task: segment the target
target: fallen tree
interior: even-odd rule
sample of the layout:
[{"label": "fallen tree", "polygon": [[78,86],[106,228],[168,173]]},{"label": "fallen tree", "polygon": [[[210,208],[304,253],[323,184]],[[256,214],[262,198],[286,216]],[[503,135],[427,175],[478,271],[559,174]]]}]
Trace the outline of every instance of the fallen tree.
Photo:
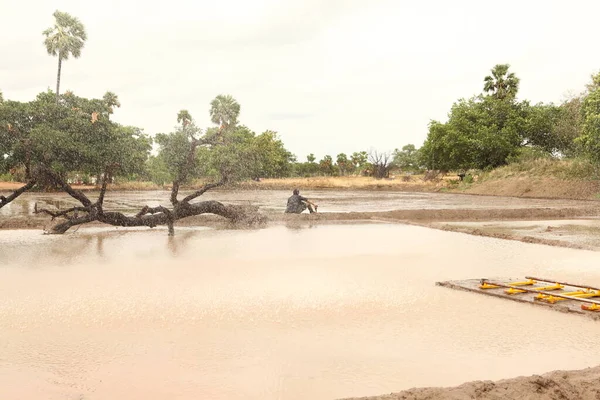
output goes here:
[{"label": "fallen tree", "polygon": [[265,222],[265,217],[258,213],[257,207],[248,207],[233,205],[225,205],[217,201],[211,201],[191,202],[209,190],[225,184],[225,180],[215,183],[206,184],[199,190],[179,200],[178,190],[180,186],[178,180],[173,183],[170,197],[171,201],[171,207],[163,206],[151,207],[145,206],[135,215],[129,216],[119,212],[104,210],[103,205],[107,187],[108,173],[103,174],[103,182],[98,199],[94,203],[82,192],[74,189],[53,171],[44,171],[51,180],[82,205],[63,210],[39,209],[35,206],[35,213],[43,213],[51,216],[53,220],[59,218],[65,220],[53,226],[47,233],[60,234],[67,232],[70,228],[95,221],[115,226],[128,227],[135,227],[144,226],[152,228],[161,225],[166,225],[170,235],[174,235],[174,225],[176,221],[184,218],[208,213],[218,215],[238,224],[254,225]]},{"label": "fallen tree", "polygon": [[[75,206],[64,210],[34,207],[34,213],[49,215],[53,220],[61,220],[49,229],[48,233],[63,234],[73,227],[92,222],[98,222],[115,226],[131,227],[167,225],[170,236],[174,234],[174,223],[180,219],[209,213],[221,216],[237,224],[255,225],[265,221],[265,217],[259,213],[257,207],[226,205],[216,201],[195,201],[205,193],[243,176],[250,169],[246,163],[253,160],[251,149],[246,149],[236,136],[236,123],[222,124],[220,129],[209,129],[203,133],[194,125],[187,111],[179,112],[178,119],[181,124],[174,133],[157,135],[161,160],[168,169],[165,173],[172,179],[170,204],[155,207],[145,206],[133,215],[103,209],[108,186],[115,176],[144,170],[152,141],[137,128],[119,126],[108,119],[109,106],[99,101],[78,98],[71,94],[64,94],[58,105],[45,93],[32,103],[4,103],[0,113],[0,138],[6,155],[4,159],[5,168],[27,165],[28,182],[7,196],[0,196],[0,208],[15,200],[23,193],[36,187],[40,189],[53,188],[65,192],[79,203]],[[81,171],[102,177],[98,198],[93,200],[80,190],[75,190],[66,179],[67,171]],[[186,196],[179,196],[180,187],[208,171],[213,175],[213,182],[207,183],[200,189]]]}]

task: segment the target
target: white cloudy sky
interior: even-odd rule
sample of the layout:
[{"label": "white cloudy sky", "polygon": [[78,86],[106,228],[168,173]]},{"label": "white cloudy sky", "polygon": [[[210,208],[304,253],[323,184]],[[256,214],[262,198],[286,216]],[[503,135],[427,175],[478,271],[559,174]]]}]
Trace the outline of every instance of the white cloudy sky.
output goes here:
[{"label": "white cloudy sky", "polygon": [[61,88],[88,97],[99,97],[108,90],[118,93],[123,107],[114,116],[119,122],[143,127],[149,133],[169,131],[174,125],[178,109],[187,108],[201,126],[209,125],[209,101],[220,93],[233,95],[242,105],[240,121],[258,133],[270,128],[279,132],[287,147],[302,159],[312,151],[318,156],[370,149],[391,150],[410,142],[420,146],[426,136],[429,119],[445,119],[451,104],[460,97],[468,97],[481,91],[483,78],[495,63],[509,63],[522,81],[520,97],[534,101],[559,102],[571,91],[581,91],[592,73],[600,69],[597,26],[600,4],[599,0],[543,1],[521,0],[492,1],[478,0],[179,0],[161,1],[103,0],[94,2],[70,0],[0,0],[0,88],[7,99],[30,100],[39,92],[55,86],[56,59],[46,55],[41,32],[53,23],[52,12],[58,8],[80,18],[87,28],[89,38],[81,58],[64,63]]}]

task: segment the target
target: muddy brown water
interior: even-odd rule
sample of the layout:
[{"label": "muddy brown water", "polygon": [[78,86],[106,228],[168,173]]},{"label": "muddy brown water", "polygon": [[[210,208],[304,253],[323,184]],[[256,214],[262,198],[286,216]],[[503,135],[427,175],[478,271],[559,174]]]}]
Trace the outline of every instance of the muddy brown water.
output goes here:
[{"label": "muddy brown water", "polygon": [[498,379],[562,369],[578,369],[598,364],[600,324],[585,318],[435,286],[435,281],[477,277],[542,275],[600,286],[600,253],[497,240],[406,225],[366,224],[358,225],[325,225],[291,229],[281,226],[249,231],[180,228],[172,239],[162,230],[81,229],[72,235],[50,236],[34,231],[0,231],[0,398],[5,399],[302,399],[326,399],[387,393],[417,386],[447,386],[477,379]]},{"label": "muddy brown water", "polygon": [[[319,212],[350,212],[389,211],[401,209],[413,210],[424,209],[488,209],[511,208],[515,209],[528,208],[566,208],[590,206],[594,202],[554,199],[537,199],[468,195],[441,193],[426,193],[338,190],[307,190],[300,193],[319,204]],[[239,191],[222,190],[208,192],[199,199],[217,200],[230,204],[241,204],[256,205],[267,211],[283,212],[287,199],[290,195],[290,191],[274,190]],[[127,192],[108,192],[105,202],[105,210],[128,212],[138,211],[144,206],[169,205],[169,191],[129,191]],[[0,209],[0,216],[32,215],[37,202],[39,207],[66,209],[76,204],[75,200],[63,193],[49,194],[41,193],[26,193],[10,204]],[[91,199],[97,198],[97,192],[87,192]],[[189,192],[182,191],[182,195]]]}]

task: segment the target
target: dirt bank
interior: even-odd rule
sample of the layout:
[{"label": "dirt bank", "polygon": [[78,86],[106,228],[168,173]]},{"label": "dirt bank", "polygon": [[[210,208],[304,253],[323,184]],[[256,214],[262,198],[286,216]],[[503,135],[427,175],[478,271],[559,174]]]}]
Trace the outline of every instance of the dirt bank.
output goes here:
[{"label": "dirt bank", "polygon": [[544,177],[514,176],[516,177],[507,177],[500,179],[491,179],[476,183],[463,189],[457,189],[452,191],[461,191],[468,194],[475,194],[499,196],[546,198],[556,198],[584,200],[600,200],[600,181],[566,180]]},{"label": "dirt bank", "polygon": [[521,377],[493,382],[489,381],[476,381],[467,383],[451,388],[424,388],[412,389],[387,395],[360,398],[364,400],[456,400],[481,399],[498,400],[514,399],[527,400],[567,400],[571,399],[588,400],[600,399],[600,366],[576,371],[556,371],[539,376]]}]

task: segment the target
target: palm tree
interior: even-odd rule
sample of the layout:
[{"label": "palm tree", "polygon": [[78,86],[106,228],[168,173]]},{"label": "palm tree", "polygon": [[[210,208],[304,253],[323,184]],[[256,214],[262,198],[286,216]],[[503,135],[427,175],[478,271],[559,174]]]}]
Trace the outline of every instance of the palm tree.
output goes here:
[{"label": "palm tree", "polygon": [[55,23],[53,27],[46,29],[43,33],[46,37],[44,43],[49,54],[53,56],[58,56],[58,67],[57,78],[56,97],[58,103],[62,62],[68,60],[70,56],[77,58],[81,55],[81,51],[87,38],[84,26],[78,19],[64,12],[55,11],[53,15],[55,19]]},{"label": "palm tree", "polygon": [[0,103],[2,103],[4,99],[3,98],[3,93],[0,89]]},{"label": "palm tree", "polygon": [[104,102],[108,109],[108,114],[110,119],[110,115],[114,112],[114,107],[120,107],[121,105],[117,95],[114,93],[109,91],[104,94],[103,99]]},{"label": "palm tree", "polygon": [[183,109],[178,112],[177,117],[177,122],[182,124],[183,128],[184,127],[191,123],[192,118],[191,115],[188,110],[183,110]]},{"label": "palm tree", "polygon": [[226,129],[231,126],[235,126],[240,112],[240,104],[230,95],[218,95],[211,103],[210,115],[212,122],[219,125],[221,129]]},{"label": "palm tree", "polygon": [[491,95],[499,99],[515,99],[518,90],[520,79],[513,73],[507,73],[510,66],[509,64],[498,64],[491,70],[493,75],[484,77],[484,92],[491,92]]}]

